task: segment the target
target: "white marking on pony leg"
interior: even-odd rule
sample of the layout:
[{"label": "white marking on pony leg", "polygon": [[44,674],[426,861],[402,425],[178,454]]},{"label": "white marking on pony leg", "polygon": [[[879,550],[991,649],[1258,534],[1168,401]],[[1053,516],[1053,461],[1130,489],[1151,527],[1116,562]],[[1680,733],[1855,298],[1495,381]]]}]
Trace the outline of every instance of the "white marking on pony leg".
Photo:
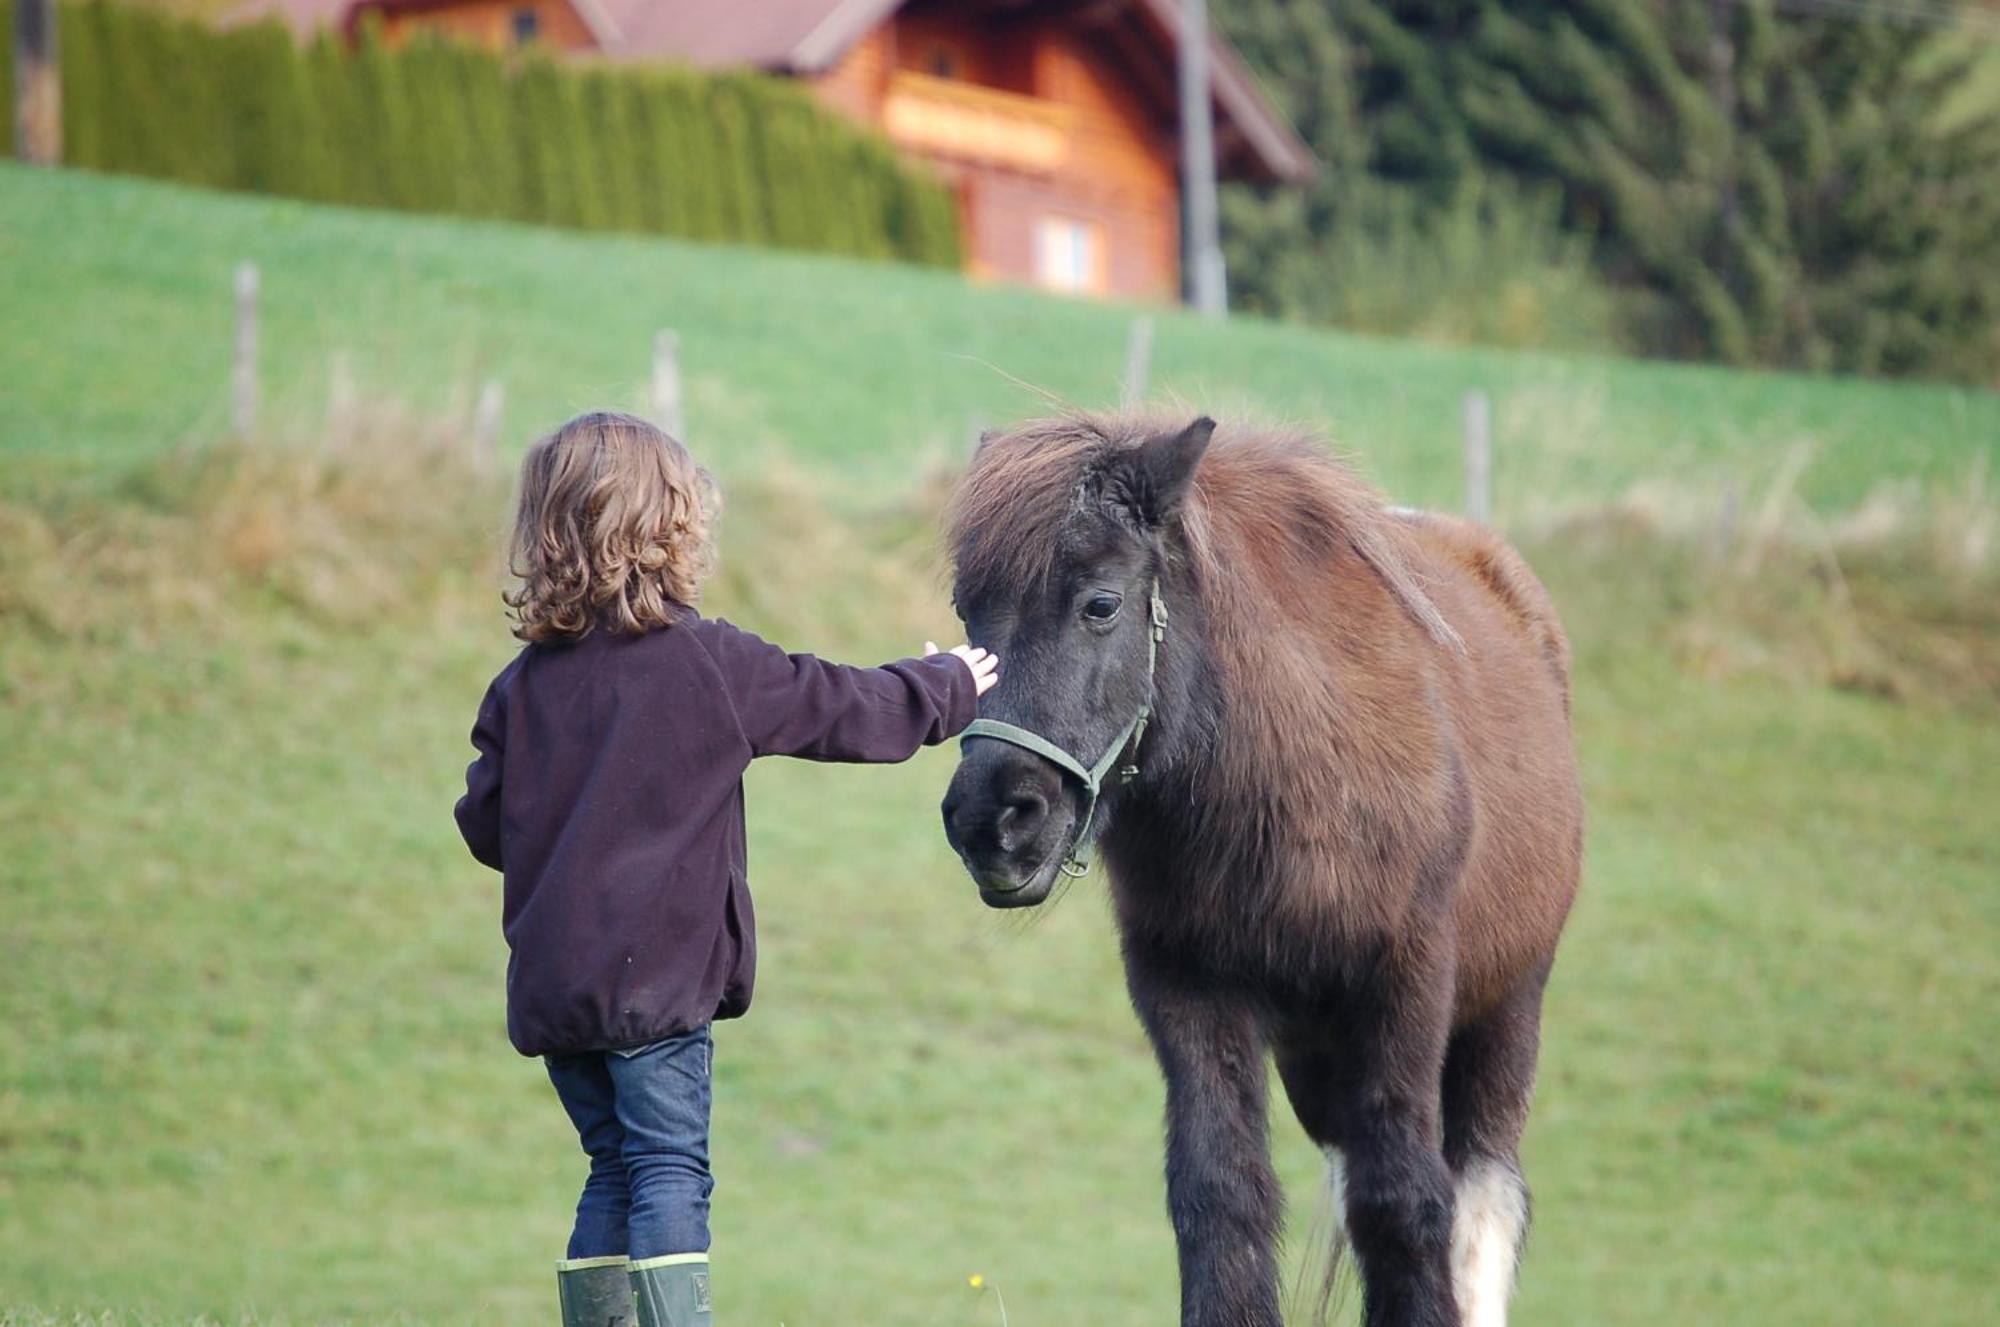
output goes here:
[{"label": "white marking on pony leg", "polygon": [[1453,1285],[1463,1327],[1505,1327],[1508,1300],[1513,1287],[1517,1258],[1527,1222],[1526,1190],[1516,1169],[1499,1161],[1481,1160],[1474,1162],[1456,1183],[1451,1257]]},{"label": "white marking on pony leg", "polygon": [[[1311,1225],[1310,1253],[1297,1284],[1301,1295],[1295,1306],[1303,1312],[1286,1315],[1317,1327],[1331,1327],[1338,1290],[1338,1274],[1348,1239],[1344,1156],[1338,1147],[1329,1146],[1321,1148],[1326,1162],[1326,1175],[1321,1204]],[[1316,1274],[1317,1285],[1306,1278]]]},{"label": "white marking on pony leg", "polygon": [[1332,1241],[1337,1244],[1344,1240],[1347,1232],[1346,1221],[1346,1195],[1344,1155],[1338,1147],[1328,1145],[1322,1149],[1327,1168],[1326,1179],[1332,1216]]}]

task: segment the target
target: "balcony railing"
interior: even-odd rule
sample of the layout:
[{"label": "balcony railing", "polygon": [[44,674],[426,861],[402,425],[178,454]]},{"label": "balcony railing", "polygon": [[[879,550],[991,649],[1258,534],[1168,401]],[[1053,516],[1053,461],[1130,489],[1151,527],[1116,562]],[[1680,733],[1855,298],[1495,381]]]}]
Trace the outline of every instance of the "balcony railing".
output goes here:
[{"label": "balcony railing", "polygon": [[1041,99],[908,71],[892,74],[884,109],[884,129],[893,142],[918,152],[1042,174],[1057,172],[1069,157],[1074,117],[1070,107]]}]

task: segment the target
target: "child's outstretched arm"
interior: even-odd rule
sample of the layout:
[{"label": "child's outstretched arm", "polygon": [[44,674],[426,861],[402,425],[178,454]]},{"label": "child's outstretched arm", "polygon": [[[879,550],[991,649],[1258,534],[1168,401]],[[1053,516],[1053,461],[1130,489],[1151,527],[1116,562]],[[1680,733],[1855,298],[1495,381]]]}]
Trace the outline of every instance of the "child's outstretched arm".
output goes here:
[{"label": "child's outstretched arm", "polygon": [[502,870],[500,817],[505,720],[505,710],[497,679],[484,697],[470,738],[479,756],[467,769],[467,793],[455,804],[455,819],[474,858],[494,870]]},{"label": "child's outstretched arm", "polygon": [[827,662],[806,654],[791,654],[723,620],[700,622],[700,636],[722,674],[744,734],[755,755],[788,755],[823,761],[886,763],[905,760],[923,745],[941,743],[963,730],[975,716],[978,696],[997,680],[997,658],[964,645],[950,652],[905,659],[876,668],[861,668]]}]

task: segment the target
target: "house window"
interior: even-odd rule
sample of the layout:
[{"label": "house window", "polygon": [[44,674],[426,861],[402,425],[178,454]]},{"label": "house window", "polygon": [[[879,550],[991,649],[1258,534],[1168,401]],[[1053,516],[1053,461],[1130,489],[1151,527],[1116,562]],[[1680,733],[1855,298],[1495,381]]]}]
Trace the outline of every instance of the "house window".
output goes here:
[{"label": "house window", "polygon": [[1087,293],[1100,291],[1103,287],[1104,249],[1102,228],[1093,223],[1060,216],[1044,216],[1037,221],[1035,235],[1035,278],[1043,287],[1066,293]]},{"label": "house window", "polygon": [[534,41],[539,35],[539,15],[537,10],[531,7],[521,7],[513,10],[511,14],[511,29],[512,39],[515,45],[525,45]]}]

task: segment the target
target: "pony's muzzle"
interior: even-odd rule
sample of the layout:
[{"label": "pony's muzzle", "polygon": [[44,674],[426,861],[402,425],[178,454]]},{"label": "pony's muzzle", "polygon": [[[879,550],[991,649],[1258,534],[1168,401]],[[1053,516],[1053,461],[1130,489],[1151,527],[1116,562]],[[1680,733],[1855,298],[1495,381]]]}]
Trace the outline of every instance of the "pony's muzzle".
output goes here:
[{"label": "pony's muzzle", "polygon": [[1046,898],[1054,882],[1074,815],[1061,773],[1032,756],[992,742],[969,745],[942,802],[945,835],[990,906],[1002,908],[1030,906]]}]

